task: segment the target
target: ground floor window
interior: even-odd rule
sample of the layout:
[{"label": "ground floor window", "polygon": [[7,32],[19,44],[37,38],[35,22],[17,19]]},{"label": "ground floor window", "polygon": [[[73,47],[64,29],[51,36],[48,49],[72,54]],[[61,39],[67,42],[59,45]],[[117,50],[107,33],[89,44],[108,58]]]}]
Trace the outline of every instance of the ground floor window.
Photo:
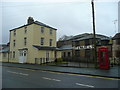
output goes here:
[{"label": "ground floor window", "polygon": [[65,52],[61,53],[64,55],[61,56],[66,57],[71,57],[71,52]]},{"label": "ground floor window", "polygon": [[13,58],[15,58],[15,51],[13,51]]},{"label": "ground floor window", "polygon": [[68,57],[72,56],[71,55],[71,52],[68,52]]},{"label": "ground floor window", "polygon": [[66,52],[63,52],[63,57],[66,57]]},{"label": "ground floor window", "polygon": [[80,50],[76,50],[75,52],[75,56],[78,57],[80,57]]},{"label": "ground floor window", "polygon": [[6,57],[6,53],[3,53],[3,57],[5,58]]},{"label": "ground floor window", "polygon": [[22,53],[23,55],[22,51],[19,51],[19,56],[23,56]]},{"label": "ground floor window", "polygon": [[89,50],[85,50],[85,57],[90,57],[91,55],[91,51]]}]

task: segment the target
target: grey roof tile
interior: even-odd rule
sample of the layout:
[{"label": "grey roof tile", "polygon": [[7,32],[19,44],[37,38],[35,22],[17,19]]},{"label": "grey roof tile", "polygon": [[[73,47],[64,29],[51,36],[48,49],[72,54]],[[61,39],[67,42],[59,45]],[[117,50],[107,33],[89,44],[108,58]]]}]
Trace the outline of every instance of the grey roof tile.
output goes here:
[{"label": "grey roof tile", "polygon": [[43,46],[33,45],[33,47],[37,48],[39,50],[56,50],[56,47]]},{"label": "grey roof tile", "polygon": [[22,26],[9,30],[12,31],[23,27],[33,24],[37,24],[38,25],[47,27],[52,29],[57,30],[57,29],[47,25],[43,23],[38,21],[34,21],[34,22],[29,24],[23,25]]}]

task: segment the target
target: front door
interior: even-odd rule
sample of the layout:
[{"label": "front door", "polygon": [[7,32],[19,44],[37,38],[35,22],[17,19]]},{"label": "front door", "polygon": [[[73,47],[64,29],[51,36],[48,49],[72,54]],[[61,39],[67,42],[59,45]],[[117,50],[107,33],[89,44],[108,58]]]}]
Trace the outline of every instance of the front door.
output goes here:
[{"label": "front door", "polygon": [[20,50],[19,53],[19,63],[26,63],[27,57],[27,51],[25,50]]}]

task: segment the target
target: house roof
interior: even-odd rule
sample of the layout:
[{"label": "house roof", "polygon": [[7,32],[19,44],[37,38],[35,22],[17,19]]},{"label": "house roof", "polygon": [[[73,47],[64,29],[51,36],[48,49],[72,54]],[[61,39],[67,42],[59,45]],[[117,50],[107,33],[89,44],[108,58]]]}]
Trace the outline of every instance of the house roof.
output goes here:
[{"label": "house roof", "polygon": [[10,30],[11,31],[24,27],[29,25],[34,24],[46,27],[56,30],[57,30],[57,29],[50,26],[38,21],[34,21],[33,23],[24,25],[21,26]]},{"label": "house roof", "polygon": [[120,33],[117,33],[112,39],[114,40],[115,39],[120,39]]},{"label": "house roof", "polygon": [[84,34],[75,35],[73,38],[73,40],[77,39],[90,35],[89,33],[82,33]]},{"label": "house roof", "polygon": [[57,29],[47,25],[41,22],[37,21],[35,21],[34,24],[35,24],[47,27],[53,29],[57,30]]},{"label": "house roof", "polygon": [[[93,34],[89,34],[87,35],[82,37],[75,40],[74,41],[84,40],[88,39],[92,39],[93,38]],[[96,34],[96,39],[107,40],[109,40],[109,37],[102,35]]]},{"label": "house roof", "polygon": [[39,50],[56,50],[56,47],[43,46],[33,45],[33,47],[37,48]]},{"label": "house roof", "polygon": [[[68,36],[64,38],[61,40],[59,41],[65,41],[70,40],[75,41],[88,39],[93,38],[93,34],[91,33],[85,33],[77,35],[70,37]],[[96,34],[96,38],[100,38],[102,40],[106,40],[110,38],[104,35]]]},{"label": "house roof", "polygon": [[75,40],[83,37],[89,35],[89,33],[85,33],[81,34],[73,36],[63,36],[61,40],[60,38],[60,41],[64,41]]}]

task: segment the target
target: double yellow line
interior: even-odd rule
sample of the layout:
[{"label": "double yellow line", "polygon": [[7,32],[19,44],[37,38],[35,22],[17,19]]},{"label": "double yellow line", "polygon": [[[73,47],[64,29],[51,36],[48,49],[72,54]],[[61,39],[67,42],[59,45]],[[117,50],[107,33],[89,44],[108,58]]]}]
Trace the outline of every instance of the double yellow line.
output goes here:
[{"label": "double yellow line", "polygon": [[41,72],[46,72],[58,74],[64,74],[76,76],[80,76],[91,77],[104,79],[116,80],[120,80],[119,78],[112,78],[108,77],[96,76],[86,75],[76,74],[68,73],[60,72],[48,71],[43,71]]}]

